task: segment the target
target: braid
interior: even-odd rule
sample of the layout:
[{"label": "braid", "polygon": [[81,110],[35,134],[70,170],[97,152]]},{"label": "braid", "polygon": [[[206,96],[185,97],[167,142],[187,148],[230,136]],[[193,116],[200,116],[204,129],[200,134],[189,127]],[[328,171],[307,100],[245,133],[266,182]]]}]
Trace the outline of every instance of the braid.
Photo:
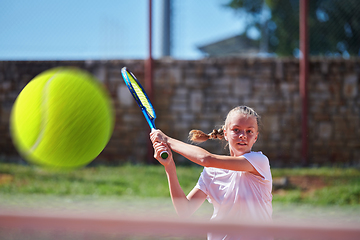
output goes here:
[{"label": "braid", "polygon": [[210,135],[210,139],[218,139],[220,140],[224,138],[224,133],[223,128],[221,128],[217,130],[215,129],[208,135]]},{"label": "braid", "polygon": [[218,139],[220,140],[224,138],[224,134],[223,127],[217,130],[215,128],[211,133],[207,134],[200,130],[191,130],[189,134],[189,137],[190,141],[198,143],[201,143],[206,141],[210,139]]}]

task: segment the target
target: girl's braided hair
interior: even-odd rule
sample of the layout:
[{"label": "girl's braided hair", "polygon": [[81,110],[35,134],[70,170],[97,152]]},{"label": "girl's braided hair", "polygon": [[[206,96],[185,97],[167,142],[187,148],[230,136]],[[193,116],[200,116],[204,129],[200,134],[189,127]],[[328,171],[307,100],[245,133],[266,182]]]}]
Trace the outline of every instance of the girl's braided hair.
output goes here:
[{"label": "girl's braided hair", "polygon": [[258,128],[260,127],[260,117],[252,108],[245,106],[238,106],[231,110],[228,114],[225,121],[225,124],[220,128],[218,130],[214,129],[211,133],[207,134],[200,130],[191,130],[189,134],[189,138],[191,142],[201,143],[206,141],[210,139],[217,139],[222,140],[224,137],[224,130],[229,124],[229,120],[230,116],[235,113],[244,115],[250,117],[252,116],[255,117],[257,122]]}]

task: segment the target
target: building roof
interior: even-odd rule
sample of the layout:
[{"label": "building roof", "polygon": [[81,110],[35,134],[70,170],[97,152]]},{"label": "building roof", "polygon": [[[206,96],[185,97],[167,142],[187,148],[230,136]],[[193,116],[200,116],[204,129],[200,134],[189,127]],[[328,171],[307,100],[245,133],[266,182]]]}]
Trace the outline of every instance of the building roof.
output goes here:
[{"label": "building roof", "polygon": [[256,56],[259,52],[259,41],[253,40],[248,38],[244,35],[238,35],[225,39],[206,45],[197,47],[198,49],[208,56],[211,57],[238,56]]}]

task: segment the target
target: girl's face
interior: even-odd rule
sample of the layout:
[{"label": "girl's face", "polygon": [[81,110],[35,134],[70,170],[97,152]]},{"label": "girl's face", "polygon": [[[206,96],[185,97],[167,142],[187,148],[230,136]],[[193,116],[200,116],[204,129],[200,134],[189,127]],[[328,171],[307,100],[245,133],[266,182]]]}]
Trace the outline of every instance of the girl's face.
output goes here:
[{"label": "girl's face", "polygon": [[253,116],[249,116],[242,114],[236,113],[238,114],[232,114],[229,118],[229,122],[224,132],[225,139],[228,141],[231,155],[234,156],[240,156],[246,153],[250,152],[253,145],[256,141],[258,136],[258,127],[256,118]]}]

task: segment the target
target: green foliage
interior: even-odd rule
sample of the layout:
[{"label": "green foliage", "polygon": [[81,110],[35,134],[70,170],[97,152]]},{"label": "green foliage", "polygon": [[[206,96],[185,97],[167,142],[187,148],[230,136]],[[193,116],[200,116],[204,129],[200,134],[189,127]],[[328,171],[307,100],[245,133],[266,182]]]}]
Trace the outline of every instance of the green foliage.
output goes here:
[{"label": "green foliage", "polygon": [[[133,165],[127,164],[122,166],[110,167],[101,166],[97,167],[89,167],[67,172],[52,172],[46,171],[34,166],[29,166],[0,163],[0,194],[15,194],[34,195],[39,194],[53,196],[96,196],[100,197],[143,198],[169,198],[169,192],[167,180],[165,172],[162,166],[158,165]],[[289,203],[319,205],[360,205],[360,170],[353,168],[308,168],[278,169],[274,168],[272,171],[273,178],[291,176],[303,176],[318,177],[322,179],[326,186],[313,191],[304,193],[301,189],[295,186],[287,188],[273,194],[273,202],[285,204]],[[179,181],[185,193],[188,193],[195,185],[203,168],[195,166],[179,166],[177,170]]]},{"label": "green foliage", "polygon": [[[2,163],[0,166],[0,193],[17,194],[38,194],[61,195],[81,195],[104,196],[128,196],[151,197],[169,197],[166,175],[162,166],[128,165],[113,167],[106,167],[102,166],[85,168],[67,172],[54,172],[46,171],[37,167]],[[202,169],[197,167],[183,167],[178,169],[180,183],[186,192],[190,191],[195,184],[199,176]]]},{"label": "green foliage", "polygon": [[315,177],[320,178],[326,185],[325,187],[317,188],[307,192],[302,192],[301,189],[295,186],[291,186],[287,189],[285,189],[279,193],[274,195],[273,202],[292,203],[299,203],[317,205],[360,205],[360,170],[355,168],[296,168],[294,169],[272,169],[273,178],[286,176],[288,177],[292,176]]},{"label": "green foliage", "polygon": [[273,197],[273,202],[290,203],[302,203],[301,190],[297,189],[290,189],[292,190],[288,190],[282,194],[274,194]]},{"label": "green foliage", "polygon": [[337,179],[342,178],[355,179],[360,178],[360,172],[358,169],[354,168],[339,168],[327,167],[324,167],[320,168],[272,168],[272,174],[273,178],[277,177],[288,176],[320,176],[325,178],[334,177]]},{"label": "green foliage", "polygon": [[[360,204],[360,185],[358,184],[347,184],[349,185],[345,185],[330,187],[326,187],[317,191],[313,193],[311,197],[312,201],[317,203],[321,205],[326,205],[330,204],[339,205],[355,205]],[[305,202],[311,202],[309,201],[310,197],[307,199],[305,199]]]},{"label": "green foliage", "polygon": [[[358,39],[360,39],[360,2],[357,0],[313,0],[309,2],[309,18],[308,16],[310,55],[323,55],[336,56],[342,54],[347,54],[351,56],[359,56],[359,48]],[[258,29],[266,29],[269,45],[269,51],[275,53],[280,56],[289,56],[293,55],[295,50],[299,48],[299,0],[259,0],[255,1],[245,0],[229,0],[226,6],[244,14],[245,13],[251,16],[257,16],[256,21],[247,21],[247,29],[254,27]],[[263,10],[265,5],[271,12],[271,18],[264,22],[260,16]]]}]

